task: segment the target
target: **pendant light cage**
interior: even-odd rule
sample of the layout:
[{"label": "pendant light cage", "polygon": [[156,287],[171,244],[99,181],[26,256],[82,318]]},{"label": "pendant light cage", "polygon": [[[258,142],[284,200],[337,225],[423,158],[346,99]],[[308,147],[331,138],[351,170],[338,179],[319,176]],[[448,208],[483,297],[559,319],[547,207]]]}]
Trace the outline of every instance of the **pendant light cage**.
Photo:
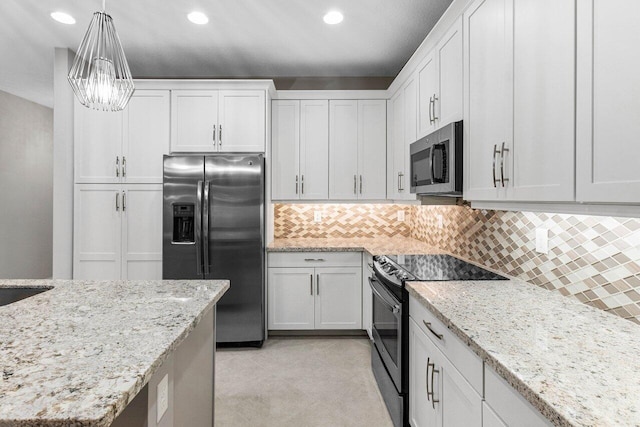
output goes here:
[{"label": "pendant light cage", "polygon": [[125,108],[135,89],[129,67],[121,44],[111,17],[103,11],[93,13],[94,15],[88,29],[77,51],[74,63],[68,75],[68,79],[76,96],[82,105],[93,109],[105,111],[119,111]]}]

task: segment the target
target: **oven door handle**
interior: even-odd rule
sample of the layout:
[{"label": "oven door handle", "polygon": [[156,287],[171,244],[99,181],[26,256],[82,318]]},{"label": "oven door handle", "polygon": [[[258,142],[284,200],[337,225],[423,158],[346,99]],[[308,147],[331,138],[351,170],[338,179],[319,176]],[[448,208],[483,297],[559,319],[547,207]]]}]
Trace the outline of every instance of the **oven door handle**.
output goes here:
[{"label": "oven door handle", "polygon": [[400,309],[399,305],[395,304],[390,304],[375,287],[373,284],[374,280],[370,277],[368,280],[372,291],[381,301],[383,304],[395,314],[399,313]]}]

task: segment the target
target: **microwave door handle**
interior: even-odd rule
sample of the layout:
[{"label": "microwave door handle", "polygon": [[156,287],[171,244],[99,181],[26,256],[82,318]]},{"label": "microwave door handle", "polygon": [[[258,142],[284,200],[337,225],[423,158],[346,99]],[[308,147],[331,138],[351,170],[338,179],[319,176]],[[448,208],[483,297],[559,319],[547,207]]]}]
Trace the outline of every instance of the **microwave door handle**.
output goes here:
[{"label": "microwave door handle", "polygon": [[383,304],[384,305],[395,314],[399,313],[400,312],[400,308],[397,304],[395,305],[390,304],[380,293],[375,287],[373,284],[374,279],[370,278],[368,279],[372,291],[380,300]]},{"label": "microwave door handle", "polygon": [[197,274],[202,274],[201,255],[202,243],[201,239],[202,225],[202,197],[203,181],[198,181],[197,186],[197,202],[195,218],[195,238],[196,260],[196,266]]},{"label": "microwave door handle", "polygon": [[203,191],[204,195],[204,202],[202,210],[203,234],[203,240],[202,244],[203,252],[203,265],[205,277],[210,274],[209,253],[209,229],[210,223],[209,219],[210,199],[209,195],[210,191],[210,181],[204,181],[204,187]]}]

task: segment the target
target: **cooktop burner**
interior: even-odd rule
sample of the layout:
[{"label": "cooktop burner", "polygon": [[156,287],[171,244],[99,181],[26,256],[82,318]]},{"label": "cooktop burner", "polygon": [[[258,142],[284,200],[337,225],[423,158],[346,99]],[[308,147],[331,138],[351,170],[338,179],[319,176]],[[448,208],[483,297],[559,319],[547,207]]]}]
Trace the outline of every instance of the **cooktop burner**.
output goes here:
[{"label": "cooktop burner", "polygon": [[387,258],[414,276],[404,280],[429,281],[446,281],[469,280],[508,280],[504,277],[449,255],[439,254],[437,255],[386,255]]}]

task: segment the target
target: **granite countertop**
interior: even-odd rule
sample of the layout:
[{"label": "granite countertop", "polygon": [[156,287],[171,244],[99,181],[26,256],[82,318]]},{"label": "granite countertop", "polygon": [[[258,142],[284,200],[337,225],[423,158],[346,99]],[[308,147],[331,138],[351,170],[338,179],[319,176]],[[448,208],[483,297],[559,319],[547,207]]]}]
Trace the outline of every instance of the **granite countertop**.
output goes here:
[{"label": "granite countertop", "polygon": [[373,255],[398,254],[441,254],[446,252],[434,247],[428,245],[416,239],[405,237],[381,238],[296,238],[276,239],[268,245],[267,251],[272,252],[309,252],[320,251],[324,252],[331,251],[339,252],[358,251],[366,251]]},{"label": "granite countertop", "polygon": [[0,308],[0,426],[108,426],[146,384],[165,359],[189,334],[229,288],[229,281],[122,281],[0,280],[0,287],[54,287],[46,292]]},{"label": "granite countertop", "polygon": [[628,321],[519,280],[506,281],[415,282],[408,285],[409,292],[431,311],[489,365],[556,426],[640,426],[640,327]]}]

